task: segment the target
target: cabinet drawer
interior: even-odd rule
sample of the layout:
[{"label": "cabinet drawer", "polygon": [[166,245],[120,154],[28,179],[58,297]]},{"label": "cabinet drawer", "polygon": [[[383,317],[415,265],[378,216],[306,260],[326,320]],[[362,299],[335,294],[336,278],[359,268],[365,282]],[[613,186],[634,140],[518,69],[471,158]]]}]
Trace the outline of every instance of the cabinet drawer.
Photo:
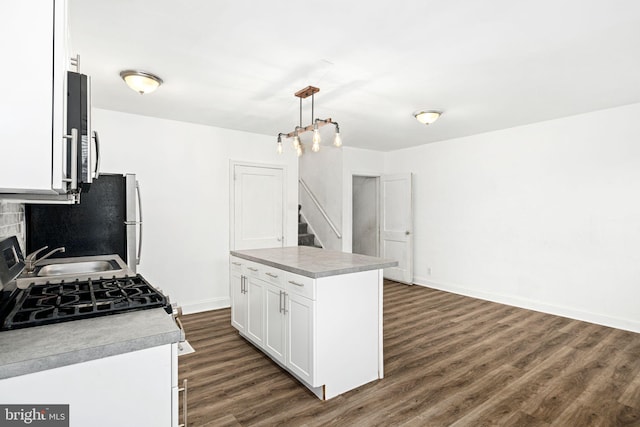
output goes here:
[{"label": "cabinet drawer", "polygon": [[263,266],[259,264],[249,261],[245,261],[244,263],[244,267],[243,272],[247,277],[251,277],[260,278],[261,272],[263,268]]},{"label": "cabinet drawer", "polygon": [[315,279],[300,275],[292,273],[286,272],[286,291],[297,294],[314,300],[316,299],[315,284]]},{"label": "cabinet drawer", "polygon": [[261,266],[260,273],[261,274],[260,278],[265,281],[273,284],[280,287],[284,288],[285,278],[285,272],[281,270],[271,267]]},{"label": "cabinet drawer", "polygon": [[230,270],[237,273],[242,274],[242,268],[244,263],[243,259],[231,256],[230,259]]}]

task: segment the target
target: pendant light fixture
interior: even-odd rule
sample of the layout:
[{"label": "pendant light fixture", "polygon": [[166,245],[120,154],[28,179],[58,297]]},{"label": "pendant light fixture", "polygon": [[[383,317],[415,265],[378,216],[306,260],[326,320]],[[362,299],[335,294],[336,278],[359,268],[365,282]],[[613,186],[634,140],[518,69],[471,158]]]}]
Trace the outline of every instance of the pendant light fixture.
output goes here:
[{"label": "pendant light fixture", "polygon": [[120,72],[121,77],[131,89],[141,94],[146,94],[154,91],[164,82],[161,78],[151,73],[137,70],[125,70]]},{"label": "pendant light fixture", "polygon": [[[311,151],[316,152],[320,150],[321,137],[318,129],[327,124],[334,124],[336,131],[334,138],[334,146],[338,147],[342,146],[339,125],[330,118],[324,119],[314,118],[314,94],[320,91],[318,87],[308,86],[295,93],[294,96],[300,98],[300,121],[299,125],[295,127],[294,131],[287,133],[279,133],[277,139],[277,151],[280,155],[283,150],[282,141],[282,137],[293,138],[293,144],[298,156],[302,155],[304,150],[300,140],[300,134],[309,131],[313,131]],[[311,124],[302,127],[302,99],[310,97],[311,95]]]}]

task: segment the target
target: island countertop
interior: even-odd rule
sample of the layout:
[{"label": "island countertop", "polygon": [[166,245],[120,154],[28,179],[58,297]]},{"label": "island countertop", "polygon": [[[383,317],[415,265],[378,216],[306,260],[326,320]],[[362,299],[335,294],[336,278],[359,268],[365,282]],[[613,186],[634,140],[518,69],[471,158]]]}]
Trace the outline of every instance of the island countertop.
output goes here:
[{"label": "island countertop", "polygon": [[318,278],[393,267],[398,265],[398,261],[387,259],[304,246],[257,249],[230,251],[231,255],[244,259],[260,263],[286,271],[312,278]]}]

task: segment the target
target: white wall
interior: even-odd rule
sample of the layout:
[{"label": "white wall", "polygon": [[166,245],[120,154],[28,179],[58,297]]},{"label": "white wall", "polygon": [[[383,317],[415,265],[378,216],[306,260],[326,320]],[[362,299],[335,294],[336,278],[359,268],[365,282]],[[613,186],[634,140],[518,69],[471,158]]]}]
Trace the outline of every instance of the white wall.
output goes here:
[{"label": "white wall", "polygon": [[229,244],[229,174],[230,160],[286,166],[287,198],[285,241],[288,246],[297,246],[297,157],[290,151],[277,156],[274,137],[181,122],[146,117],[106,110],[94,109],[93,114],[94,128],[100,132],[102,169],[106,172],[136,173],[142,189],[144,216],[144,246],[139,272],[152,284],[159,287],[188,312],[229,306],[228,256]]},{"label": "white wall", "polygon": [[[311,135],[307,133],[301,138],[306,149],[304,155],[299,158],[299,174],[316,198],[340,233],[343,234],[341,229],[342,221],[342,201],[341,197],[343,185],[341,172],[343,162],[342,149],[334,147],[328,142],[323,143],[319,152],[312,152],[308,141]],[[342,243],[305,191],[300,187],[299,198],[302,208],[302,212],[305,218],[325,249],[340,250]],[[323,135],[324,141],[330,141],[328,136]]]},{"label": "white wall", "polygon": [[637,123],[640,116],[640,104],[627,106],[396,151],[385,154],[385,173],[414,172],[414,192],[415,282],[428,286],[640,332],[640,128]]}]

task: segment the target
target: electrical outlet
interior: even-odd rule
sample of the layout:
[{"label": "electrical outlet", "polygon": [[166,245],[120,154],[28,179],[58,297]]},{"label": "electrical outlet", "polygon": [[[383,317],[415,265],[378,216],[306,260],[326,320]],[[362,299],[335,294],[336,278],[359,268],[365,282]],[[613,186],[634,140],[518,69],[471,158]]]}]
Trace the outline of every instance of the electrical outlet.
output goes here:
[{"label": "electrical outlet", "polygon": [[430,277],[432,275],[432,271],[431,267],[428,267],[427,269],[427,273]]}]

